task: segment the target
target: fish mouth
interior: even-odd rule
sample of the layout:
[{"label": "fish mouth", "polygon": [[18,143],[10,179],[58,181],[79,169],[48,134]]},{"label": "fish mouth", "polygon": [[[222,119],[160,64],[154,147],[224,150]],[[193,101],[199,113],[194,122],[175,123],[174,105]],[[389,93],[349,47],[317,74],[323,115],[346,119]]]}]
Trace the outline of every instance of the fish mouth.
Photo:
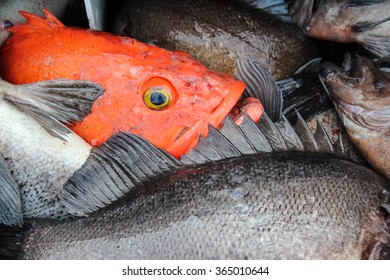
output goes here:
[{"label": "fish mouth", "polygon": [[221,128],[224,120],[228,115],[239,125],[242,121],[243,117],[245,113],[251,117],[253,121],[257,122],[260,118],[263,112],[263,107],[258,99],[254,98],[248,99],[250,100],[238,101],[245,89],[245,84],[240,81],[233,81],[229,88],[228,93],[218,106],[215,108],[207,118],[199,120],[193,125],[190,127],[184,127],[179,131],[175,140],[170,146],[166,148],[169,153],[178,158],[187,153],[196,146],[201,135],[207,138],[208,134],[209,126],[210,125],[216,128]]},{"label": "fish mouth", "polygon": [[[382,97],[377,93],[372,79],[370,79],[372,72],[369,72],[370,68],[364,67],[366,62],[357,61],[355,69],[351,69],[352,76],[341,68],[331,63],[325,63],[321,66],[325,69],[319,77],[328,95],[334,104],[337,111],[340,117],[348,119],[360,126],[372,130],[380,130],[390,128],[390,113],[389,98]],[[372,91],[371,98],[367,98],[367,91]]]}]

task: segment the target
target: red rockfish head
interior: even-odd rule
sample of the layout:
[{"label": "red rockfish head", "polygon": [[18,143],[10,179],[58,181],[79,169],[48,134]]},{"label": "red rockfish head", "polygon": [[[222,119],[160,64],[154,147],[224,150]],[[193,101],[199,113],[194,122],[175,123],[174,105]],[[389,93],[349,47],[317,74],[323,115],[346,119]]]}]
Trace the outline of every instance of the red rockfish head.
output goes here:
[{"label": "red rockfish head", "polygon": [[[28,22],[8,28],[13,34],[6,42],[0,51],[0,60],[2,64],[0,71],[1,77],[15,84],[28,83],[44,80],[63,78],[88,80],[101,84],[105,89],[105,93],[96,100],[89,115],[79,122],[73,123],[70,127],[93,146],[100,145],[116,132],[129,132],[142,136],[158,147],[164,149],[176,157],[186,153],[197,144],[200,135],[207,136],[209,123],[217,128],[237,102],[245,88],[245,84],[228,75],[209,70],[187,54],[179,51],[174,52],[140,42],[127,37],[115,36],[108,33],[77,28],[68,28],[45,9],[45,19],[29,13],[21,12]],[[249,115],[256,121],[260,118],[263,108],[259,101],[251,101]]]}]

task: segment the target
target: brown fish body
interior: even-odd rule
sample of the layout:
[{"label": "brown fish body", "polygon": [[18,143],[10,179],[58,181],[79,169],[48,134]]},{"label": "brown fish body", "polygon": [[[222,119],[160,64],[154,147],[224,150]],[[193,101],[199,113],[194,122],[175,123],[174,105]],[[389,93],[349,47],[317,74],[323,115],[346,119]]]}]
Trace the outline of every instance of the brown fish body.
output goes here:
[{"label": "brown fish body", "polygon": [[296,26],[282,22],[276,18],[260,10],[241,3],[237,3],[233,1],[192,1],[188,0],[180,1],[164,0],[166,1],[149,0],[145,1],[132,1],[123,8],[122,13],[118,16],[116,32],[122,31],[129,36],[173,50],[182,50],[189,53],[208,67],[215,70],[232,74],[238,54],[244,51],[257,61],[263,64],[272,75],[277,79],[291,75],[301,66],[315,56],[316,52],[313,46],[298,29]]},{"label": "brown fish body", "polygon": [[381,258],[388,251],[389,241],[387,224],[389,217],[387,208],[389,201],[388,182],[370,170],[350,162],[318,154],[288,153],[277,153],[268,155],[255,155],[217,162],[195,168],[185,168],[153,183],[136,196],[85,218],[59,223],[41,223],[37,220],[20,241],[23,250],[18,257],[28,259],[315,259],[344,259]]},{"label": "brown fish body", "polygon": [[328,65],[327,70],[324,71],[323,78],[331,98],[335,104],[336,109],[351,140],[375,169],[390,179],[390,102],[390,76],[388,72],[381,70],[381,65],[388,66],[388,58],[384,58],[376,63],[370,60],[358,56],[353,67],[347,72],[335,66]]}]

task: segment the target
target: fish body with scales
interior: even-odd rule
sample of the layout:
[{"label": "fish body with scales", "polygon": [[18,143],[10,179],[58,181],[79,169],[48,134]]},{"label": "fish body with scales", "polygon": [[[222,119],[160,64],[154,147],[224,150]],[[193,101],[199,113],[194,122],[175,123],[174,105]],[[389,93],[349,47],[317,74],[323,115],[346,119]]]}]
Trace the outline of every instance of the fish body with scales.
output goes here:
[{"label": "fish body with scales", "polygon": [[161,1],[150,0],[146,1],[130,1],[121,10],[118,16],[115,31],[118,35],[122,32],[142,41],[152,43],[168,49],[186,51],[211,69],[232,74],[235,67],[236,60],[243,51],[250,55],[253,59],[263,64],[275,79],[280,79],[292,75],[297,69],[316,55],[316,51],[314,47],[295,25],[285,23],[259,9],[252,7],[248,4],[237,1],[192,1],[188,0],[182,1],[173,1],[169,0]]},{"label": "fish body with scales", "polygon": [[[28,22],[7,29],[13,33],[0,50],[0,60],[2,64],[0,75],[6,80],[15,84],[62,78],[88,80],[102,85],[105,89],[104,94],[94,102],[91,113],[81,121],[73,123],[71,128],[91,145],[96,146],[100,145],[116,132],[130,132],[141,136],[178,157],[196,145],[199,135],[207,136],[209,124],[217,127],[234,106],[244,90],[245,84],[226,74],[219,73],[208,69],[185,53],[170,51],[142,43],[128,37],[122,37],[98,31],[66,27],[45,9],[46,20],[30,13],[21,12]],[[167,104],[164,108],[152,108],[145,101],[147,92],[160,94],[164,91]],[[251,102],[256,113],[253,118],[258,120],[263,109],[259,101]]]},{"label": "fish body with scales", "polygon": [[293,152],[289,153],[260,154],[231,159],[179,170],[148,184],[140,193],[116,204],[94,213],[88,217],[61,223],[35,220],[31,227],[20,237],[21,250],[18,257],[25,259],[353,259],[382,258],[389,246],[388,209],[390,196],[388,181],[365,167],[327,155]]}]

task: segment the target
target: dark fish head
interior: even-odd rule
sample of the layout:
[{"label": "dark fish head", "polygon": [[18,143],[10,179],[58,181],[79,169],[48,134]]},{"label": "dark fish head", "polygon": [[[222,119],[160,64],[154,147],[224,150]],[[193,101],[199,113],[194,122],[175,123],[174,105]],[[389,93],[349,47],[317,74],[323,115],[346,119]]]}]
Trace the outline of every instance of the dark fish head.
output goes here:
[{"label": "dark fish head", "polygon": [[353,128],[354,125],[372,130],[380,130],[390,128],[390,58],[385,58],[374,62],[368,59],[358,56],[352,64],[350,69],[346,71],[335,65],[330,63],[323,63],[324,70],[321,78],[330,97],[334,103],[338,113],[347,127]]}]

